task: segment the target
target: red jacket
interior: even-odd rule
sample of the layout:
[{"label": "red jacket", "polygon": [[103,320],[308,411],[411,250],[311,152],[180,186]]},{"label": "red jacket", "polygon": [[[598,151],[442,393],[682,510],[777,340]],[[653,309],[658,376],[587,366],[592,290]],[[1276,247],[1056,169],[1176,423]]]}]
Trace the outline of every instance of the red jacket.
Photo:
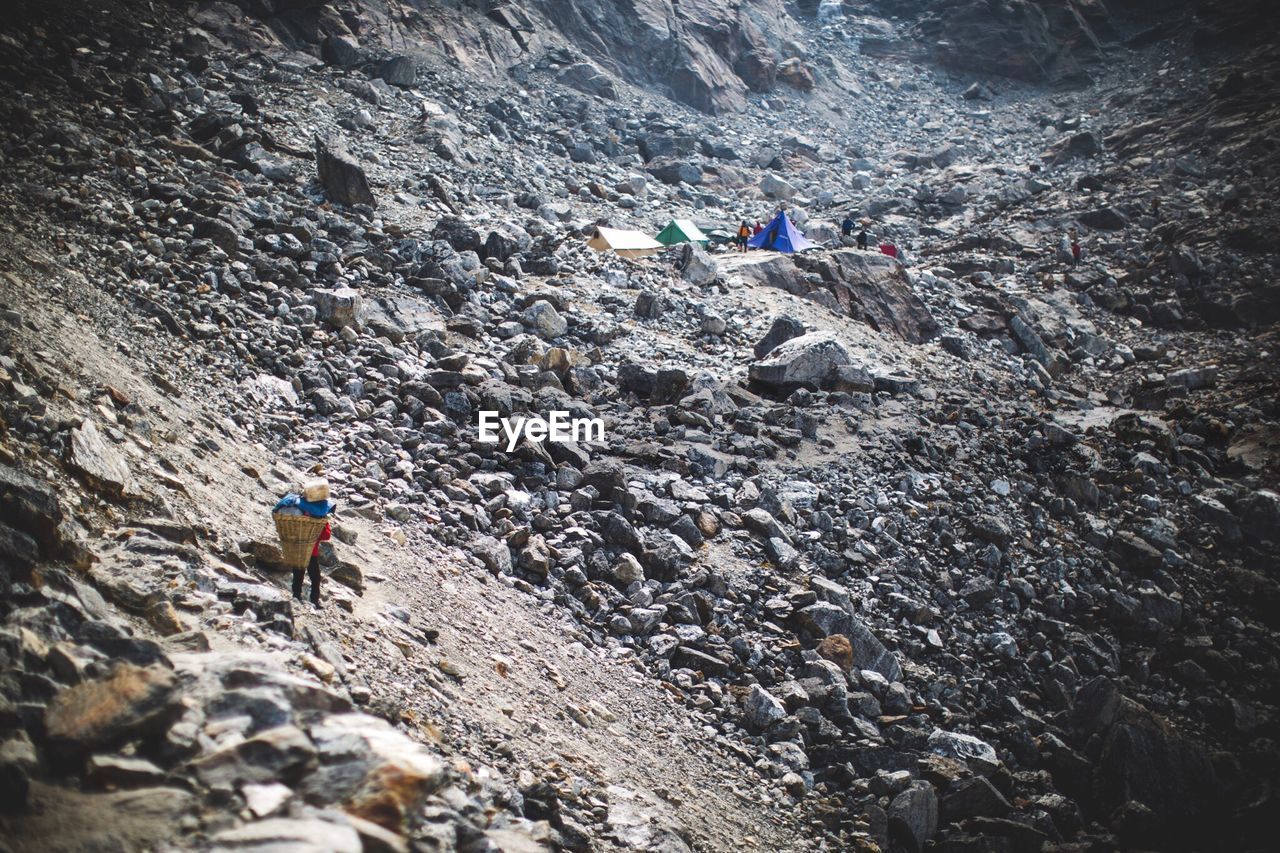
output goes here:
[{"label": "red jacket", "polygon": [[331,538],[331,528],[329,523],[327,522],[316,543],[313,549],[312,557],[319,557],[320,553],[319,548],[319,543],[323,541],[329,541]]}]

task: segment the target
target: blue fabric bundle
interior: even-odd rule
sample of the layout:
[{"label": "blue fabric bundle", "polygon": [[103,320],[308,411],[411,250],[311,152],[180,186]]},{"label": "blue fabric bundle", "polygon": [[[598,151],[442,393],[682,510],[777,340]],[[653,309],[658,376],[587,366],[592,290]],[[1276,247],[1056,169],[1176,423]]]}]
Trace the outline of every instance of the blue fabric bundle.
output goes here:
[{"label": "blue fabric bundle", "polygon": [[337,507],[337,502],[330,499],[318,502],[308,502],[295,493],[289,493],[277,503],[273,511],[277,513],[282,512],[286,514],[304,514],[314,517],[323,518],[332,513]]}]

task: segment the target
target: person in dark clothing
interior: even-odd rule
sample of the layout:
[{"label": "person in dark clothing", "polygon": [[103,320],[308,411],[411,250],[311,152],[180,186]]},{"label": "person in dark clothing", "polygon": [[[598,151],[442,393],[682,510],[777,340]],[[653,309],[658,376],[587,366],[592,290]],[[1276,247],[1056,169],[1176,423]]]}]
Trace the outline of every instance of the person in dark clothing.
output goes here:
[{"label": "person in dark clothing", "polygon": [[[306,570],[311,586],[310,602],[318,608],[320,601],[321,575],[319,561],[319,543],[331,540],[331,525],[327,522],[314,548]],[[304,571],[296,568],[293,572],[292,585],[292,591],[295,599],[302,600]]]},{"label": "person in dark clothing", "polygon": [[868,248],[869,237],[865,227],[862,228],[857,236],[857,249],[864,251]]},{"label": "person in dark clothing", "polygon": [[[308,576],[311,584],[310,602],[319,607],[321,595],[320,543],[331,540],[332,530],[328,518],[337,506],[330,498],[330,488],[327,479],[319,477],[302,484],[301,494],[291,493],[280,501],[273,512],[285,515],[303,515],[326,521],[313,545],[309,562],[305,569],[295,568],[292,574],[292,592],[295,599],[302,600],[304,573]],[[320,473],[315,468],[312,473]]]},{"label": "person in dark clothing", "polygon": [[855,226],[855,224],[851,217],[846,215],[846,216],[841,223],[841,230],[842,236],[847,237],[851,236]]},{"label": "person in dark clothing", "polygon": [[1077,266],[1080,262],[1082,253],[1082,249],[1078,239],[1073,238],[1071,243],[1072,263],[1072,267]]}]

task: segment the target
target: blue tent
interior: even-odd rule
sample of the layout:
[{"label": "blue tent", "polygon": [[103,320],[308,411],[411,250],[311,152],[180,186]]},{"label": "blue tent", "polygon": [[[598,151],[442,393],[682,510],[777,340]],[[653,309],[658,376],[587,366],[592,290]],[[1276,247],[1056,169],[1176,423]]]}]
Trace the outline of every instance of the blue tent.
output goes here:
[{"label": "blue tent", "polygon": [[797,230],[784,211],[780,210],[773,220],[758,234],[748,240],[747,245],[752,248],[763,248],[785,253],[791,253],[819,247]]}]

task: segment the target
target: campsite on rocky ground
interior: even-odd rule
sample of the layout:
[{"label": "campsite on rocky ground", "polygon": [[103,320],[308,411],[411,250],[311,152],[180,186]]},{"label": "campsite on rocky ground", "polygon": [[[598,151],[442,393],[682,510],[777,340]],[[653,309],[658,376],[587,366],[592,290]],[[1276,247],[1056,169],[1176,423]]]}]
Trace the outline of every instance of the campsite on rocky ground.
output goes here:
[{"label": "campsite on rocky ground", "polygon": [[1259,0],[117,0],[14,0],[0,29],[0,851],[254,851],[258,853],[531,853],[535,851],[824,851],[968,853],[1276,850],[1280,776],[1280,14]]}]

